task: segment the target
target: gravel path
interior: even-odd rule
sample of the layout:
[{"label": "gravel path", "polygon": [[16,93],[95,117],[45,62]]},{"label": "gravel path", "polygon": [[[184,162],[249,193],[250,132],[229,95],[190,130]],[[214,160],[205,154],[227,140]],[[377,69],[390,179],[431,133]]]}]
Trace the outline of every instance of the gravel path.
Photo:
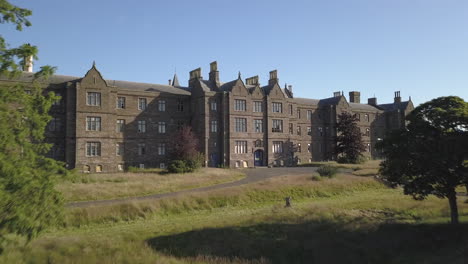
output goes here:
[{"label": "gravel path", "polygon": [[313,167],[290,167],[286,168],[265,168],[245,169],[239,170],[247,175],[246,177],[238,181],[220,184],[211,186],[192,189],[175,192],[158,194],[138,197],[131,197],[108,200],[87,201],[67,203],[66,207],[82,207],[117,204],[125,202],[146,200],[173,197],[181,194],[194,193],[233,187],[265,180],[269,178],[288,175],[312,173],[318,169]]}]

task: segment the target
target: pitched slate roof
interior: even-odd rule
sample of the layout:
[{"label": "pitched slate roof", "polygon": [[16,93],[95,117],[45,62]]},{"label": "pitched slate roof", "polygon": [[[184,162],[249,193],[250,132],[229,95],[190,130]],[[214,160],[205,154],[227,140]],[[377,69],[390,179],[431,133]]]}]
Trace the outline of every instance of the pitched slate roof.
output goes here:
[{"label": "pitched slate roof", "polygon": [[371,105],[365,104],[353,103],[349,103],[352,109],[368,111],[378,111],[379,109]]},{"label": "pitched slate roof", "polygon": [[315,99],[303,98],[293,98],[293,102],[294,101],[297,103],[307,105],[317,105],[319,104],[319,100]]},{"label": "pitched slate roof", "polygon": [[319,105],[334,105],[338,103],[341,98],[341,96],[336,96],[338,97],[332,97],[319,100]]},{"label": "pitched slate roof", "polygon": [[[109,80],[105,80],[108,85],[117,87],[123,89],[135,90],[144,91],[153,91],[184,95],[190,95],[191,93],[189,88],[185,87],[177,87],[166,85],[146,83],[132,82],[127,81]],[[79,81],[83,78],[81,77],[70,76],[60,75],[51,75],[47,81],[47,83],[52,84],[60,84],[68,82]],[[24,72],[18,77],[11,79],[0,77],[0,80],[9,81],[32,82],[34,79],[34,73]]]},{"label": "pitched slate roof", "polygon": [[402,101],[404,102],[398,103],[380,104],[376,106],[378,107],[385,111],[391,111],[399,109],[400,110],[405,110],[407,107],[409,103],[409,101]]}]

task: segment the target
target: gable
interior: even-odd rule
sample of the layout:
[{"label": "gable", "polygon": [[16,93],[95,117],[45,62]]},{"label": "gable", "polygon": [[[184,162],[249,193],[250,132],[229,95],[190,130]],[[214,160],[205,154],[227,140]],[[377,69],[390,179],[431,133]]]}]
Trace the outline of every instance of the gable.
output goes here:
[{"label": "gable", "polygon": [[274,98],[280,99],[287,98],[286,94],[283,91],[279,86],[277,83],[275,83],[269,93],[269,97]]},{"label": "gable", "polygon": [[238,79],[234,84],[231,91],[232,91],[232,94],[238,96],[247,96],[249,93],[242,80],[240,79]]},{"label": "gable", "polygon": [[81,85],[85,87],[91,88],[95,88],[99,89],[100,88],[104,88],[108,86],[107,83],[103,78],[101,74],[96,68],[94,64],[93,64],[92,68],[87,72],[81,81]]}]

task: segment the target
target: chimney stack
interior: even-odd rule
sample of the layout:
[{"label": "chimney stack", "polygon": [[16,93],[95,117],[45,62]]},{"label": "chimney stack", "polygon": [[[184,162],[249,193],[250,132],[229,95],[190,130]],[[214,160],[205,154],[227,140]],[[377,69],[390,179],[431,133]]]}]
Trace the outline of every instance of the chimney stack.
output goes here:
[{"label": "chimney stack", "polygon": [[168,85],[171,86],[172,86],[172,83],[170,82],[172,82],[170,78],[168,81]]},{"label": "chimney stack", "polygon": [[27,72],[31,72],[32,74],[33,70],[33,56],[31,55],[29,56],[24,59],[23,71]]},{"label": "chimney stack", "polygon": [[395,103],[401,103],[400,91],[395,91],[394,102]]},{"label": "chimney stack", "polygon": [[352,103],[360,103],[360,92],[356,91],[352,91],[350,92],[349,93],[349,97],[351,98],[348,100]]},{"label": "chimney stack", "polygon": [[258,85],[259,83],[259,79],[258,75],[248,78],[246,78],[246,85]]},{"label": "chimney stack", "polygon": [[341,95],[342,94],[338,91],[333,93],[333,97],[340,97]]},{"label": "chimney stack", "polygon": [[220,83],[219,78],[219,72],[217,68],[217,61],[214,61],[210,63],[210,68],[209,79],[212,83],[216,84],[216,85],[218,88]]},{"label": "chimney stack", "polygon": [[276,83],[278,83],[277,70],[272,70],[274,71],[270,71],[269,85],[271,86],[275,84]]},{"label": "chimney stack", "polygon": [[202,79],[201,72],[201,68],[196,68],[198,69],[195,69],[191,71],[190,71],[189,75],[190,75],[189,83],[189,87],[193,87],[193,82],[197,81],[195,80],[200,80]]},{"label": "chimney stack", "polygon": [[377,104],[377,98],[375,97],[371,98],[368,98],[368,105],[376,106]]}]

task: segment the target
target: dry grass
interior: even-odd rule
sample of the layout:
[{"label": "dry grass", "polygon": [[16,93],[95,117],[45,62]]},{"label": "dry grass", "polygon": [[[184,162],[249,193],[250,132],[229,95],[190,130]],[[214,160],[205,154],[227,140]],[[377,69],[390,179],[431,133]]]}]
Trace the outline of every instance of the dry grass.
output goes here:
[{"label": "dry grass", "polygon": [[209,168],[203,168],[193,173],[179,174],[138,173],[93,174],[89,175],[80,175],[78,181],[74,183],[70,182],[63,182],[57,187],[63,194],[67,201],[75,201],[92,200],[109,199],[123,197],[130,197],[178,191],[228,182],[235,181],[245,177],[245,175],[236,170]]},{"label": "dry grass", "polygon": [[333,167],[340,168],[357,170],[368,169],[378,169],[380,164],[381,160],[369,160],[361,164],[350,164],[338,163],[334,161],[313,162],[301,164],[300,166],[309,167],[319,167],[327,165]]},{"label": "dry grass", "polygon": [[369,169],[360,169],[352,172],[353,175],[360,176],[373,176],[377,175],[379,170],[377,169],[371,168],[367,168]]}]

